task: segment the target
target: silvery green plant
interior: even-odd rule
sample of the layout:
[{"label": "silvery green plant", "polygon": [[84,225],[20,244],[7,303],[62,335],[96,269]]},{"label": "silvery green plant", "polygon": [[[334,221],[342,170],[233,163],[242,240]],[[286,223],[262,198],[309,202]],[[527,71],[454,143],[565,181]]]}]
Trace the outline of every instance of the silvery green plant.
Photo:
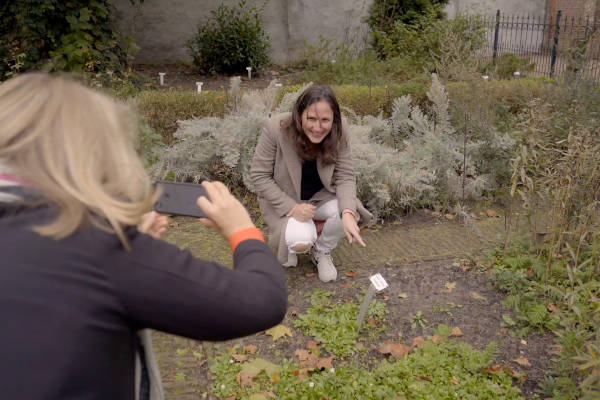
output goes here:
[{"label": "silvery green plant", "polygon": [[[463,197],[477,197],[489,184],[487,176],[478,174],[478,163],[486,161],[473,158],[470,154],[476,154],[482,145],[481,141],[467,141],[466,149],[467,153],[466,172],[463,177],[464,157],[463,138],[453,129],[448,112],[449,101],[444,87],[434,73],[428,95],[431,105],[427,112],[413,104],[409,95],[394,100],[391,119],[380,116],[360,116],[347,108],[343,108],[345,131],[349,137],[355,161],[358,197],[378,218],[387,218],[409,208],[442,201],[455,202]],[[287,93],[276,106],[277,89],[273,81],[267,89],[242,92],[237,110],[220,118],[215,117],[178,121],[179,128],[174,135],[178,142],[162,153],[153,170],[155,177],[164,177],[170,174],[177,180],[221,179],[230,184],[239,184],[252,191],[253,187],[249,179],[249,169],[255,146],[265,120],[274,113],[290,111],[297,98],[310,84],[305,85],[295,93]],[[499,143],[503,147],[510,145]]]}]

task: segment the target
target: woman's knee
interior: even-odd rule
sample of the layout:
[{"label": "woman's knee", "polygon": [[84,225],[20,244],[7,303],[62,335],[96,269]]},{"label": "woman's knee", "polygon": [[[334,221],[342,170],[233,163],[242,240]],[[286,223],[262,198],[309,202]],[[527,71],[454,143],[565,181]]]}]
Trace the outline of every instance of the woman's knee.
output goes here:
[{"label": "woman's knee", "polygon": [[298,221],[294,218],[290,218],[286,227],[285,236],[286,245],[291,251],[298,252],[307,252],[317,239],[317,234],[315,226],[312,221],[302,222]]}]

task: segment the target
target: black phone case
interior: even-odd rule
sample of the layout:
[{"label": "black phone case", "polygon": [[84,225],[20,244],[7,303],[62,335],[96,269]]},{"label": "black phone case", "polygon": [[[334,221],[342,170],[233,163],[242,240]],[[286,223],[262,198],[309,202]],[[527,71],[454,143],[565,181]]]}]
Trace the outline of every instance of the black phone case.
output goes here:
[{"label": "black phone case", "polygon": [[155,205],[155,210],[160,213],[187,216],[199,218],[205,218],[206,216],[196,203],[199,196],[203,196],[208,197],[204,188],[199,184],[177,182],[157,181],[156,186],[162,188],[162,193]]}]

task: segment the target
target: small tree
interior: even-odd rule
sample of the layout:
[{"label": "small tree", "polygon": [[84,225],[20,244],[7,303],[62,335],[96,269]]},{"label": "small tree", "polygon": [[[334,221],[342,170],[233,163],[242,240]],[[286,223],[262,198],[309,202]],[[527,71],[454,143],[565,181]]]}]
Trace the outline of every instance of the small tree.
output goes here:
[{"label": "small tree", "polygon": [[260,15],[264,8],[265,2],[261,6],[246,7],[246,0],[241,0],[236,7],[230,7],[222,4],[215,10],[211,10],[212,18],[198,27],[198,33],[187,44],[196,66],[204,73],[235,73],[244,72],[247,66],[257,71],[269,63],[268,51],[269,47],[268,40],[260,20]]}]

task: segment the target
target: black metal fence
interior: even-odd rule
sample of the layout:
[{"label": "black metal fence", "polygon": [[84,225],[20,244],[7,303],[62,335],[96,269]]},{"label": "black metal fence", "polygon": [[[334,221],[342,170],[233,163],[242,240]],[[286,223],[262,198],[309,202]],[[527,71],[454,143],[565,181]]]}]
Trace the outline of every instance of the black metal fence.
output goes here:
[{"label": "black metal fence", "polygon": [[528,59],[532,75],[561,78],[569,74],[577,74],[600,82],[600,22],[593,18],[565,16],[560,9],[556,14],[546,18],[523,15],[510,15],[502,14],[499,9],[495,15],[481,17],[480,21],[486,28],[487,41],[484,47],[478,51],[479,56],[488,57],[495,62],[504,54],[514,54],[523,58],[524,65]]}]

